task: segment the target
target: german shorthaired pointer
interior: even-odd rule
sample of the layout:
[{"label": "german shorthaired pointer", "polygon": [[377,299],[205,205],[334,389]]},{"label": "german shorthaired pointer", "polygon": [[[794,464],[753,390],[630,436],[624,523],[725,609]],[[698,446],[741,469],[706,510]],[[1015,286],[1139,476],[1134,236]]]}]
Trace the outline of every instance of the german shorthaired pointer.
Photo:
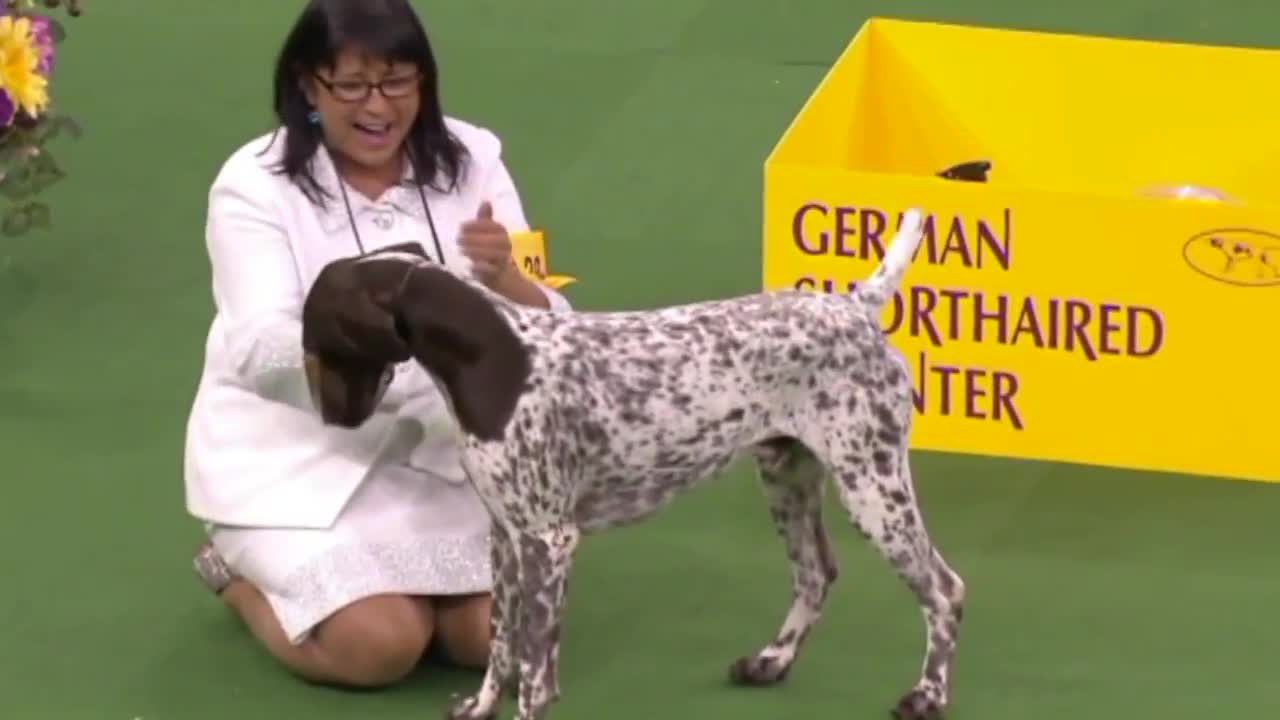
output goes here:
[{"label": "german shorthaired pointer", "polygon": [[493,516],[492,555],[495,580],[490,663],[477,694],[457,700],[448,713],[453,720],[494,718],[503,689],[517,690],[518,720],[541,720],[559,694],[557,667],[562,608],[572,556],[583,535],[650,517],[683,492],[717,475],[744,452],[753,457],[791,566],[793,600],[772,641],[730,665],[729,676],[738,685],[767,685],[783,680],[820,613],[838,570],[820,515],[825,477],[829,475],[857,530],[879,550],[919,600],[926,628],[924,658],[918,680],[891,711],[902,720],[940,717],[948,703],[949,677],[966,586],[933,546],[918,507],[908,463],[908,437],[913,411],[909,367],[883,336],[878,319],[921,242],[921,214],[906,212],[882,264],[852,296],[791,291],[766,293],[649,311],[600,313],[554,313],[516,305],[429,262],[409,245],[333,262],[322,271],[307,297],[303,317],[303,340],[313,394],[324,422],[354,428],[372,414],[393,364],[415,359],[434,377],[458,423],[463,466]]}]

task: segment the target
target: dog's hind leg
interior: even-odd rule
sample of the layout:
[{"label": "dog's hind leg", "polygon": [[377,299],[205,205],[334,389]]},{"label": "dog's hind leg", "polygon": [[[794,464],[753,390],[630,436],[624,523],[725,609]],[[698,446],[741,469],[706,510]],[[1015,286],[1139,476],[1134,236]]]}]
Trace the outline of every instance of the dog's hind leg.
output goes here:
[{"label": "dog's hind leg", "polygon": [[792,602],[777,634],[772,642],[752,655],[740,658],[730,666],[730,680],[740,685],[769,685],[783,680],[789,671],[805,638],[819,617],[830,587],[837,577],[837,566],[823,524],[821,509],[825,469],[813,453],[797,439],[783,438],[762,443],[754,448],[757,468],[777,531],[783,538],[792,576]]},{"label": "dog's hind leg", "polygon": [[495,522],[491,530],[491,560],[494,579],[490,623],[491,636],[489,661],[479,693],[455,700],[448,713],[449,720],[488,720],[496,716],[498,705],[504,690],[513,689],[515,679],[514,642],[519,619],[519,578],[516,549],[512,544],[507,530]]},{"label": "dog's hind leg", "polygon": [[518,720],[542,720],[559,693],[558,666],[561,621],[572,559],[580,538],[580,531],[570,524],[547,530],[523,535],[518,542],[520,573],[520,614],[516,653],[519,669]]},{"label": "dog's hind leg", "polygon": [[[949,702],[950,669],[963,611],[965,585],[960,576],[948,566],[930,539],[915,498],[904,432],[893,429],[876,434],[868,433],[868,447],[857,450],[837,449],[834,457],[844,457],[846,461],[831,464],[841,499],[856,526],[889,562],[913,592],[920,603],[926,627],[926,650],[921,674],[915,686],[899,700],[892,712],[898,720],[933,720],[942,716]],[[871,449],[870,463],[852,459],[864,457],[865,449]]]}]

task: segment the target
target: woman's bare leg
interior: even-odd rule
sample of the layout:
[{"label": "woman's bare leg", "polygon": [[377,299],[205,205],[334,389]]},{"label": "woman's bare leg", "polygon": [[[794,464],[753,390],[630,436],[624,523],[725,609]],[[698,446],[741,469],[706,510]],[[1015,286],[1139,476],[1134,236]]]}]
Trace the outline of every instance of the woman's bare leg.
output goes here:
[{"label": "woman's bare leg", "polygon": [[471,595],[451,596],[437,596],[430,598],[433,614],[436,639],[450,660],[465,668],[484,669],[488,664],[491,635],[490,627],[491,597],[489,593]]},{"label": "woman's bare leg", "polygon": [[[392,685],[406,677],[417,665],[432,637],[434,621],[431,605],[409,596],[385,595],[366,598],[344,607],[322,622],[298,646],[290,643],[264,596],[250,583],[240,578],[227,577],[215,590],[265,648],[292,672],[309,681],[322,684],[369,688]],[[209,583],[207,566],[212,562],[210,549],[206,547],[196,566]]]}]

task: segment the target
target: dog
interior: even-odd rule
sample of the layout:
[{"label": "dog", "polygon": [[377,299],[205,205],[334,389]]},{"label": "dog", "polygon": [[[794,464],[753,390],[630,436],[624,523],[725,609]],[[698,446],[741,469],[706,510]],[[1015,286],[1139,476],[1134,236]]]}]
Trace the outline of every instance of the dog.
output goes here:
[{"label": "dog", "polygon": [[849,296],[783,290],[646,311],[557,313],[513,304],[475,282],[433,264],[409,245],[327,264],[307,294],[303,314],[303,343],[311,392],[324,423],[356,428],[372,413],[394,364],[415,360],[433,377],[457,423],[463,468],[492,515],[493,586],[491,658],[479,691],[450,705],[451,720],[493,718],[504,690],[517,690],[518,720],[542,720],[560,694],[558,666],[561,617],[572,558],[583,536],[649,518],[684,492],[717,475],[744,453],[752,457],[791,566],[793,600],[771,642],[730,664],[729,677],[737,685],[762,686],[783,681],[820,614],[838,570],[820,512],[827,475],[859,532],[874,545],[920,601],[926,633],[920,677],[890,711],[901,720],[938,719],[949,704],[950,671],[965,598],[965,584],[933,545],[918,506],[908,462],[908,438],[913,409],[909,367],[880,330],[879,317],[918,248],[923,233],[919,211],[906,212],[880,266]]}]

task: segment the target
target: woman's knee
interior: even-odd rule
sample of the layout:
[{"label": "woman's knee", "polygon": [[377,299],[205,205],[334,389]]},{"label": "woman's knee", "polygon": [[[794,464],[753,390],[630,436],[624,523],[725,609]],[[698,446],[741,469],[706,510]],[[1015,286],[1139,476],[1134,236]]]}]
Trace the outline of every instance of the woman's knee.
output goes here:
[{"label": "woman's knee", "polygon": [[412,597],[386,595],[362,599],[340,610],[320,624],[313,634],[313,639],[327,658],[332,672],[342,683],[359,687],[380,687],[394,684],[402,680],[414,670],[431,640],[434,624],[430,607]]},{"label": "woman's knee", "polygon": [[435,634],[445,653],[451,661],[465,667],[482,668],[487,664],[491,639],[491,597],[487,594],[455,597],[438,597],[434,599]]}]

